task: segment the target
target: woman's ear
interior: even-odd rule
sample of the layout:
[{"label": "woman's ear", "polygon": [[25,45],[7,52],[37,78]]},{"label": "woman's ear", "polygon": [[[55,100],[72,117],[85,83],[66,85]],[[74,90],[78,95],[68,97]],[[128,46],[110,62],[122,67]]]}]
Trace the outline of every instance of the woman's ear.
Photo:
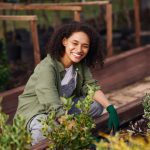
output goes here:
[{"label": "woman's ear", "polygon": [[63,46],[66,46],[67,42],[67,38],[63,38],[62,42]]}]

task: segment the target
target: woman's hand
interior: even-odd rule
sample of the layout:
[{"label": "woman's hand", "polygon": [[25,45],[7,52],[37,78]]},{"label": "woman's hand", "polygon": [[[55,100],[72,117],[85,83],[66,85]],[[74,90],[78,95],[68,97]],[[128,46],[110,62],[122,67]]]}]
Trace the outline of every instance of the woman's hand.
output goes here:
[{"label": "woman's hand", "polygon": [[108,127],[110,130],[113,129],[115,130],[113,131],[118,131],[119,129],[119,120],[117,112],[113,105],[109,105],[106,109],[107,110],[109,114]]}]

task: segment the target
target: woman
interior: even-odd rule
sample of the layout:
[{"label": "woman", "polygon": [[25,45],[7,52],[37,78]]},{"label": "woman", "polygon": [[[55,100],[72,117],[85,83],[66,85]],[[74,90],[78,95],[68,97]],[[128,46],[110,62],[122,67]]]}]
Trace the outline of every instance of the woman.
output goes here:
[{"label": "woman", "polygon": [[[76,98],[73,100],[77,101],[79,97],[86,95],[88,90],[87,85],[94,86],[95,92],[93,97],[94,101],[91,105],[89,113],[92,117],[96,117],[100,116],[104,107],[109,113],[109,121],[108,123],[110,130],[113,126],[116,131],[119,127],[119,121],[116,110],[109,102],[106,98],[97,82],[93,78],[90,72],[89,68],[93,65],[97,57],[102,65],[104,60],[103,54],[103,50],[99,46],[100,38],[97,32],[91,27],[83,23],[74,22],[62,26],[54,33],[49,43],[48,53],[47,57],[38,64],[26,85],[23,93],[19,97],[19,103],[18,108],[16,113],[24,116],[26,120],[26,126],[28,131],[30,131],[33,139],[33,144],[37,143],[44,138],[41,131],[42,125],[39,120],[41,118],[46,118],[53,108],[56,110],[58,119],[64,113],[60,96],[71,97],[69,96],[75,95]],[[76,109],[72,108],[69,113],[76,113]]]}]

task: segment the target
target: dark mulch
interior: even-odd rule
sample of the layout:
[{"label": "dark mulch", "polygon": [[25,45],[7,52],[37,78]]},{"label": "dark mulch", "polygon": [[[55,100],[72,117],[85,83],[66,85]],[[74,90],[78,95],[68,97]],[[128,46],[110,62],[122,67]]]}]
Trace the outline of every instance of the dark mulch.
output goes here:
[{"label": "dark mulch", "polygon": [[19,87],[20,86],[25,85],[33,71],[34,66],[32,65],[34,64],[26,64],[20,61],[19,61],[15,63],[12,63],[9,65],[10,69],[10,73],[9,80],[5,88],[5,90],[9,90],[13,88]]}]

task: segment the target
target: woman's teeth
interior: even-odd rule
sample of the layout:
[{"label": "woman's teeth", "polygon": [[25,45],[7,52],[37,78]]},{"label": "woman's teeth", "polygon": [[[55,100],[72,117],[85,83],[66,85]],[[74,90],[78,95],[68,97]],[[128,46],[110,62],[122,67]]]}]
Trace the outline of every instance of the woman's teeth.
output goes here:
[{"label": "woman's teeth", "polygon": [[74,56],[81,57],[82,55],[81,54],[73,53]]}]

